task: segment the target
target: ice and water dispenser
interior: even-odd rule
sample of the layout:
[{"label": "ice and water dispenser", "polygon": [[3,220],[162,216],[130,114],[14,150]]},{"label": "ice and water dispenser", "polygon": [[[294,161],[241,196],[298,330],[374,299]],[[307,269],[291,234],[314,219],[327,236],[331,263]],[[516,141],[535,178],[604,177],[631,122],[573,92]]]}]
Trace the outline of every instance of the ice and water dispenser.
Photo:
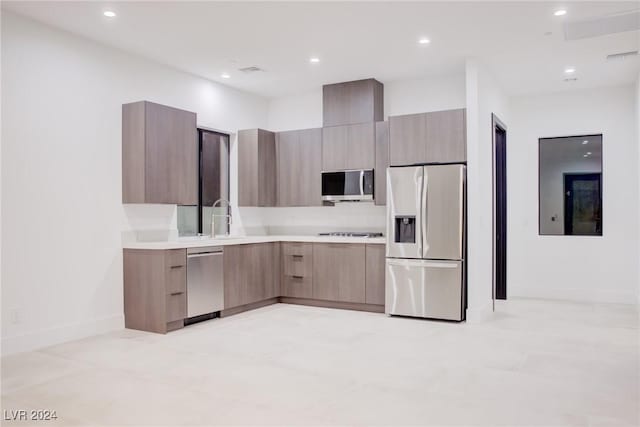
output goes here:
[{"label": "ice and water dispenser", "polygon": [[409,243],[416,244],[415,233],[416,229],[415,225],[416,221],[416,216],[395,216],[395,229],[394,238],[396,243]]}]

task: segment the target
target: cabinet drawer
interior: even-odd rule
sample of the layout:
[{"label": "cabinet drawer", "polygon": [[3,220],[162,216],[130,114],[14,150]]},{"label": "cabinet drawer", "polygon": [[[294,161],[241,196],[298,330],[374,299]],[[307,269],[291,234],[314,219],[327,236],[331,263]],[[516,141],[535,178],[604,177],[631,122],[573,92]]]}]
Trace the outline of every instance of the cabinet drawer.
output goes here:
[{"label": "cabinet drawer", "polygon": [[180,265],[169,266],[166,275],[166,293],[169,294],[181,292],[186,292],[186,266]]},{"label": "cabinet drawer", "polygon": [[312,277],[312,259],[310,256],[298,255],[285,255],[283,258],[283,273],[285,276],[289,276]]},{"label": "cabinet drawer", "polygon": [[294,242],[283,242],[282,245],[282,252],[284,256],[289,256],[294,255],[299,256],[301,255],[306,257],[311,258],[313,245],[312,243]]},{"label": "cabinet drawer", "polygon": [[167,268],[178,266],[186,266],[186,249],[174,249],[165,251],[165,257]]},{"label": "cabinet drawer", "polygon": [[166,321],[167,323],[179,320],[186,318],[187,314],[187,304],[186,293],[182,292],[183,293],[178,293],[170,294],[166,296]]},{"label": "cabinet drawer", "polygon": [[284,276],[283,279],[281,292],[282,296],[290,297],[305,298],[313,298],[312,287],[312,281],[311,277],[288,276]]}]

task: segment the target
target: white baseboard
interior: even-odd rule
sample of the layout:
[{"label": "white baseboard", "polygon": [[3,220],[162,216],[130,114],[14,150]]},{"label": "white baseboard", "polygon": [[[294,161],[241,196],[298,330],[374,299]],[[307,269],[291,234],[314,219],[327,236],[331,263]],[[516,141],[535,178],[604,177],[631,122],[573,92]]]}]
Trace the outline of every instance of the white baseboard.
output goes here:
[{"label": "white baseboard", "polygon": [[467,323],[480,323],[489,320],[493,317],[493,311],[492,302],[490,302],[482,306],[471,308],[467,308],[466,315],[466,319]]},{"label": "white baseboard", "polygon": [[588,290],[572,288],[573,289],[524,288],[514,287],[508,288],[508,297],[516,297],[546,299],[593,303],[614,303],[621,304],[638,305],[639,297],[638,293],[628,292],[619,292],[603,290]]},{"label": "white baseboard", "polygon": [[55,327],[32,332],[16,336],[2,337],[1,354],[5,355],[35,350],[69,341],[80,339],[124,328],[124,314],[117,314],[83,322]]}]

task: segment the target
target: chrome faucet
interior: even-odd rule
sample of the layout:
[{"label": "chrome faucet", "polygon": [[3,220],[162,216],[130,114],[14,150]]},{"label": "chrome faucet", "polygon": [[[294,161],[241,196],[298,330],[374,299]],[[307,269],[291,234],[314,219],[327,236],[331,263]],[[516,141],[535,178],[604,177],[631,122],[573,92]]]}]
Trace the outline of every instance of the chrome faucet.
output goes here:
[{"label": "chrome faucet", "polygon": [[[216,234],[215,231],[216,221],[216,217],[227,217],[227,230],[225,234],[226,235],[230,234],[229,233],[230,226],[232,223],[231,205],[230,201],[224,198],[220,198],[214,202],[212,206],[211,232],[211,238],[215,238]],[[215,214],[215,209],[221,202],[226,202],[227,206],[227,214],[221,215]]]}]

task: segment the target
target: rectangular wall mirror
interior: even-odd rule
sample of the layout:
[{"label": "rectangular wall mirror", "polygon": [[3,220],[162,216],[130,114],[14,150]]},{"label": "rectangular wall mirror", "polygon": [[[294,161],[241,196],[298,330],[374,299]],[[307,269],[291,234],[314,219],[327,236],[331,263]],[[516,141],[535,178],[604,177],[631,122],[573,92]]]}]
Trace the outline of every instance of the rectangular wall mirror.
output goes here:
[{"label": "rectangular wall mirror", "polygon": [[583,235],[602,236],[602,134],[578,136],[549,138],[539,138],[539,235]]}]

